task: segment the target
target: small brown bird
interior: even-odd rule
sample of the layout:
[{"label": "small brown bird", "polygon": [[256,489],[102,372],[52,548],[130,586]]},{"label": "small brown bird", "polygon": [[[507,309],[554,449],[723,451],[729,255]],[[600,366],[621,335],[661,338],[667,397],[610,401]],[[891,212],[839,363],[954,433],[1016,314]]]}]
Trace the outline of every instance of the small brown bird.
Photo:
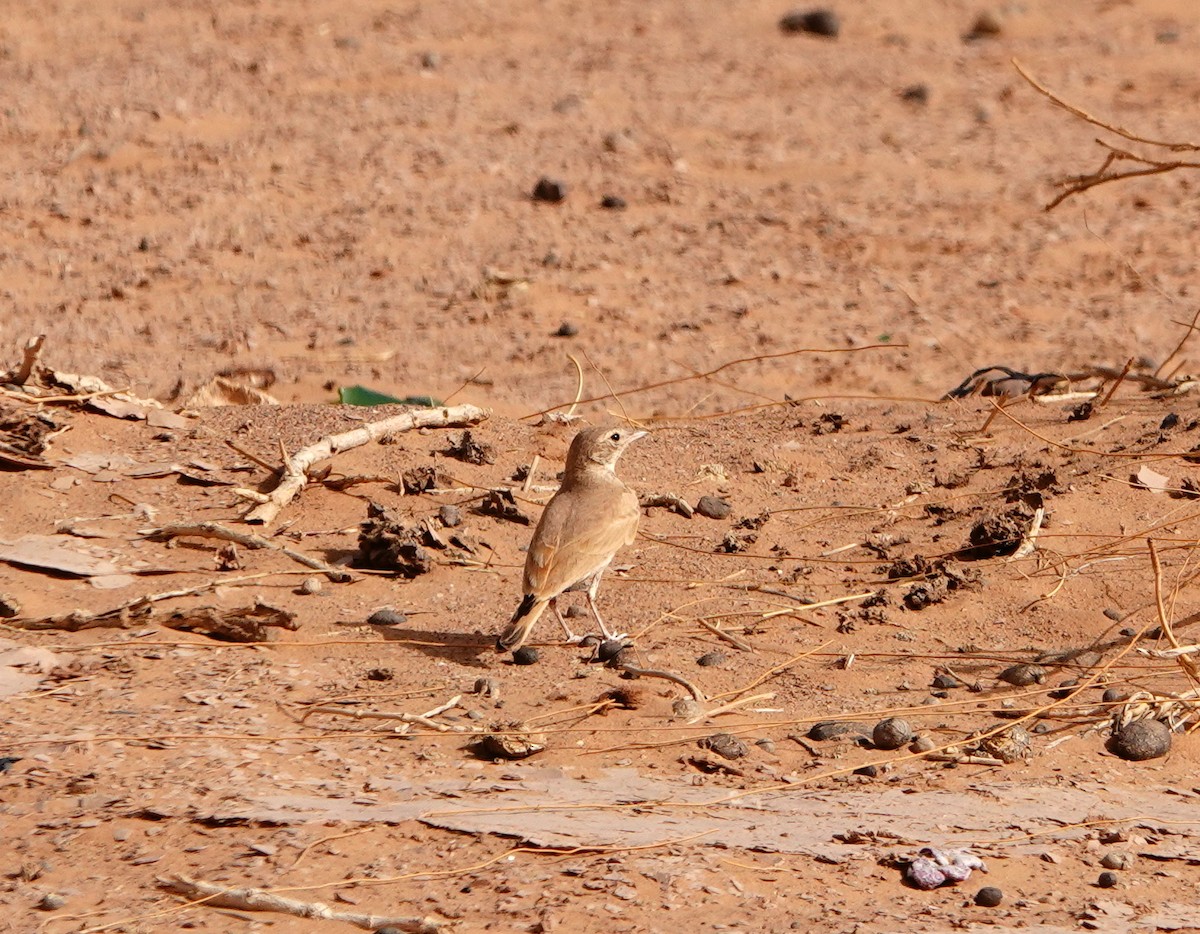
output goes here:
[{"label": "small brown bird", "polygon": [[615,464],[630,443],[644,436],[647,432],[611,427],[583,429],[573,440],[568,453],[562,484],[545,508],[529,545],[523,576],[523,598],[506,630],[497,638],[497,651],[519,648],[525,641],[548,605],[571,642],[579,641],[564,621],[557,607],[557,597],[577,583],[590,579],[587,595],[588,604],[605,639],[619,638],[608,630],[594,602],[601,577],[618,550],[634,541],[640,516],[638,496],[615,475]]}]

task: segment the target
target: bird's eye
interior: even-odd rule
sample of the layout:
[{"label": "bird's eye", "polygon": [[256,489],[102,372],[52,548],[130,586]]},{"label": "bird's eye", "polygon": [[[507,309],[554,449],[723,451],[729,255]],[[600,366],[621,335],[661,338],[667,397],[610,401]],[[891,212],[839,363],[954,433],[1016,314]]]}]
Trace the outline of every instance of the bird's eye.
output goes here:
[{"label": "bird's eye", "polygon": [[609,439],[613,442],[619,442],[621,438],[620,432],[613,432]]}]

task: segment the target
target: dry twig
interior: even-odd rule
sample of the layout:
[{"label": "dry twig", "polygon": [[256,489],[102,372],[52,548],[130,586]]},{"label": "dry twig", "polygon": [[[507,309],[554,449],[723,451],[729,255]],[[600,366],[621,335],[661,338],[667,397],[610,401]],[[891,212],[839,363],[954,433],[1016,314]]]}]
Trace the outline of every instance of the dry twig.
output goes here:
[{"label": "dry twig", "polygon": [[195,904],[249,911],[273,911],[303,918],[340,921],[371,931],[384,927],[392,927],[413,934],[436,934],[440,927],[438,922],[429,918],[376,916],[335,910],[320,902],[305,902],[276,895],[262,889],[248,887],[230,888],[198,880],[182,875],[158,878],[159,885],[172,892],[194,900]]},{"label": "dry twig", "polygon": [[486,410],[470,405],[431,409],[418,409],[375,422],[370,422],[348,432],[327,436],[291,455],[283,455],[283,470],[278,484],[270,494],[267,501],[259,504],[246,515],[245,521],[256,524],[269,524],[275,520],[282,509],[296,497],[308,482],[308,471],[317,463],[343,451],[381,440],[395,434],[421,427],[463,427],[473,425],[487,418],[489,414]]},{"label": "dry twig", "polygon": [[166,541],[181,537],[198,537],[229,541],[253,549],[265,549],[274,550],[309,568],[321,571],[332,581],[342,583],[352,581],[354,577],[344,569],[336,568],[321,560],[276,543],[256,534],[239,532],[215,522],[205,522],[200,524],[170,526],[139,531],[140,536],[153,541]]}]

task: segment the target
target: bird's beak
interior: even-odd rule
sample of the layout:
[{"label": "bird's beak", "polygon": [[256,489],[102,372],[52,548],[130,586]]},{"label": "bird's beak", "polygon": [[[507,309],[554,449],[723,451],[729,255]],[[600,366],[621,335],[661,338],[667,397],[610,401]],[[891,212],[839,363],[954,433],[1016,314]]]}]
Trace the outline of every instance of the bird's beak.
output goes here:
[{"label": "bird's beak", "polygon": [[629,437],[629,444],[641,438],[646,436],[649,432],[642,430],[636,432]]}]

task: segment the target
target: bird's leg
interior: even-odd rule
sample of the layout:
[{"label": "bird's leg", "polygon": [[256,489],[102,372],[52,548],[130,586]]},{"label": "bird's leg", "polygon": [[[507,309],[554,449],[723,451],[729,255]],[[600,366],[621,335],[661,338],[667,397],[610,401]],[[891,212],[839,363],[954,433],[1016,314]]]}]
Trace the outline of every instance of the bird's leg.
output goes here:
[{"label": "bird's leg", "polygon": [[615,633],[609,630],[599,612],[596,603],[596,595],[603,572],[603,568],[594,575],[586,593],[588,604],[605,640],[611,641],[615,640],[619,641],[627,638],[627,634]]},{"label": "bird's leg", "polygon": [[557,596],[549,601],[549,605],[555,617],[565,633],[566,639],[570,644],[579,644],[587,637],[575,635],[563,618],[557,606]]}]

